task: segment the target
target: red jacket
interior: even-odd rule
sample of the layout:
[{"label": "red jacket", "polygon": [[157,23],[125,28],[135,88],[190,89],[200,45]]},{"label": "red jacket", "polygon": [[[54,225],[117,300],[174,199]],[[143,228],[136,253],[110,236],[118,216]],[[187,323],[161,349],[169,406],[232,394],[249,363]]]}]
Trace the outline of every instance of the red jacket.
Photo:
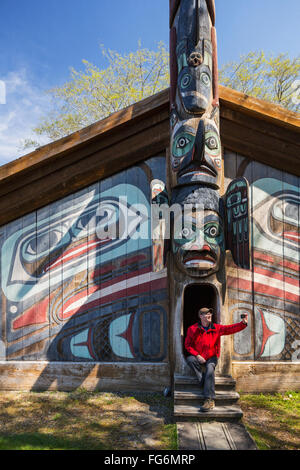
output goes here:
[{"label": "red jacket", "polygon": [[206,360],[214,356],[220,357],[220,337],[223,335],[230,335],[238,332],[246,328],[248,325],[241,322],[235,324],[229,325],[213,324],[207,331],[196,323],[188,328],[187,335],[185,341],[185,349],[192,355],[196,356],[199,354]]}]

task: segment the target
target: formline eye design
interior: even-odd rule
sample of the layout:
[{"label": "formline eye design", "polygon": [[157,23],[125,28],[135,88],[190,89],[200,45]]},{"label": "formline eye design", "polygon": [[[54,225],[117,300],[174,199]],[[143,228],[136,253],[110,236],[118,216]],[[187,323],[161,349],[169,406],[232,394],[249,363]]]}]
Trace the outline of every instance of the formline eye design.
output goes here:
[{"label": "formline eye design", "polygon": [[200,78],[203,84],[207,86],[210,86],[211,80],[208,74],[204,72],[200,75]]},{"label": "formline eye design", "polygon": [[185,147],[190,141],[187,137],[180,137],[177,142],[177,146],[175,147],[180,148],[181,148],[181,149]]},{"label": "formline eye design", "polygon": [[216,138],[212,136],[210,137],[206,140],[206,145],[212,150],[214,150],[218,148],[218,142]]},{"label": "formline eye design", "polygon": [[172,153],[173,157],[181,157],[188,153],[192,148],[194,141],[195,137],[190,134],[186,132],[181,132],[180,134],[175,137],[174,142],[172,148]]},{"label": "formline eye design", "polygon": [[205,228],[205,234],[211,238],[215,238],[219,236],[220,234],[220,229],[219,225],[215,224],[207,224],[207,226]]},{"label": "formline eye design", "polygon": [[70,236],[67,227],[62,226],[58,228],[53,228],[46,231],[44,230],[39,233],[36,233],[23,242],[21,248],[21,254],[24,261],[30,263],[46,256],[55,249],[59,249],[70,241]]},{"label": "formline eye design", "polygon": [[191,76],[187,74],[186,74],[182,77],[181,82],[181,87],[183,88],[187,88],[190,84],[191,80]]},{"label": "formline eye design", "polygon": [[182,237],[187,238],[191,237],[191,236],[193,233],[192,229],[188,228],[183,228],[183,230],[181,232]]},{"label": "formline eye design", "polygon": [[188,241],[186,240],[190,240],[195,236],[196,232],[193,225],[193,227],[184,227],[180,230],[176,231],[174,238],[178,244],[184,244]]}]

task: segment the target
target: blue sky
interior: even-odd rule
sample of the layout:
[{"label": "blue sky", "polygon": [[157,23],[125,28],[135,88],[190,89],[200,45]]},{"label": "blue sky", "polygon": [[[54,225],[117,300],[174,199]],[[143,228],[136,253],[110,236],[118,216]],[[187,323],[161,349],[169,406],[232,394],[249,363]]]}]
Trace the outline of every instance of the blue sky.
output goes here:
[{"label": "blue sky", "polygon": [[[62,85],[69,77],[69,68],[81,69],[83,58],[100,66],[105,66],[100,53],[99,44],[122,53],[135,51],[139,39],[144,47],[155,49],[158,41],[163,41],[168,45],[169,31],[168,20],[170,0],[0,0],[0,81],[6,85],[6,104],[0,104],[0,165],[12,160],[24,153],[19,148],[21,140],[33,136],[31,130],[38,122],[44,111],[49,108],[49,99],[44,91],[56,85]],[[300,1],[294,0],[216,0],[219,65],[231,61],[238,60],[239,56],[251,50],[264,50],[271,53],[288,52],[292,57],[299,54]]]}]

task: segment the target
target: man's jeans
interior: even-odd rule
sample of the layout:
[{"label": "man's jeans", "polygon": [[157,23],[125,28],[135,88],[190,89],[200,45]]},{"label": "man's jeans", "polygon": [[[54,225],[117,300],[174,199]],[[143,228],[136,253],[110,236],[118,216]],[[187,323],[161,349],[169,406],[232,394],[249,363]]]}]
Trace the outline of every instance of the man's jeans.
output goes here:
[{"label": "man's jeans", "polygon": [[215,399],[215,368],[217,364],[218,360],[215,356],[210,358],[203,364],[200,363],[196,357],[191,355],[187,357],[187,363],[195,373],[200,385],[203,389],[204,397],[207,398]]}]

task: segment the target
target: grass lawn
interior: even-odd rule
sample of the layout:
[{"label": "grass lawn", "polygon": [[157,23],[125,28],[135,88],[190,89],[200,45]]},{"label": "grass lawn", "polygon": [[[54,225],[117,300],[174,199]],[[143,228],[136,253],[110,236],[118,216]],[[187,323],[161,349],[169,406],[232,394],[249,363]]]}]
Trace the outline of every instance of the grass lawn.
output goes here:
[{"label": "grass lawn", "polygon": [[82,390],[70,393],[60,392],[5,392],[0,393],[0,450],[145,450],[149,449],[170,450],[177,450],[177,440],[176,425],[172,422],[173,400],[158,394],[129,393],[131,394],[92,392]]},{"label": "grass lawn", "polygon": [[255,441],[259,450],[300,450],[300,392],[295,392],[291,391],[286,393],[250,395],[251,394],[241,394],[240,405],[244,413],[243,422]]},{"label": "grass lawn", "polygon": [[[72,392],[0,392],[0,450],[177,450],[177,433],[172,414],[173,410],[173,399],[157,393],[123,393],[89,392],[83,389]],[[300,450],[300,392],[288,392],[284,394],[254,395],[242,394],[239,403],[244,413],[243,422],[260,450]]]}]

